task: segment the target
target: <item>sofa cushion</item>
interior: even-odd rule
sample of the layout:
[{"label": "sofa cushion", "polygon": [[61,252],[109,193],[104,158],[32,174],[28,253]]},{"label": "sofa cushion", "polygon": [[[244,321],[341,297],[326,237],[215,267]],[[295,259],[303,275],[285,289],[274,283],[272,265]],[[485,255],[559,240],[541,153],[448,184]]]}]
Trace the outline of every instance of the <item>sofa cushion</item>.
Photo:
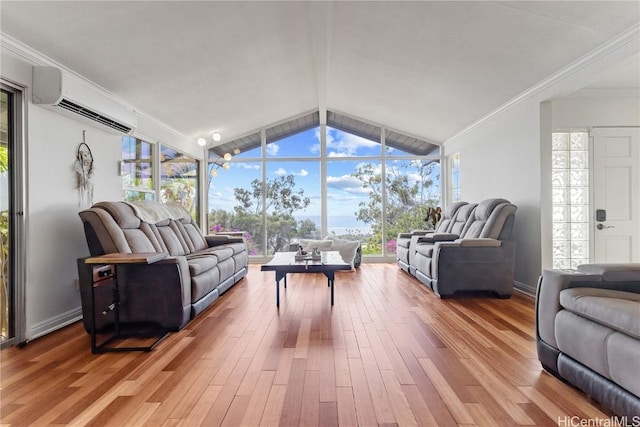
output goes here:
[{"label": "sofa cushion", "polygon": [[138,229],[123,229],[122,231],[128,244],[130,248],[132,253],[145,252],[157,252],[157,250],[149,239],[142,230]]},{"label": "sofa cushion", "polygon": [[411,233],[400,233],[403,234],[407,234],[406,235],[400,236],[400,234],[397,238],[397,247],[409,248],[410,247],[411,237]]},{"label": "sofa cushion", "polygon": [[596,372],[610,379],[610,375],[606,352],[606,343],[610,336],[616,332],[604,325],[590,320],[567,310],[562,310],[556,314],[554,331],[559,350]]},{"label": "sofa cushion", "polygon": [[[472,216],[469,220],[468,224],[465,225],[465,229],[460,237],[473,238],[486,237],[493,238],[497,238],[506,218],[499,214],[504,207],[510,206],[510,203],[504,199],[486,199],[479,203],[474,211]],[[498,228],[497,220],[500,216],[501,222]]]},{"label": "sofa cushion", "polygon": [[106,210],[113,218],[120,228],[125,229],[134,229],[139,227],[141,222],[131,207],[126,204],[118,202],[98,202],[92,206]]},{"label": "sofa cushion", "polygon": [[468,223],[476,208],[477,204],[473,203],[471,204],[467,204],[459,208],[453,220],[453,222],[450,226],[448,232],[460,236],[464,232],[466,224]]},{"label": "sofa cushion", "polygon": [[606,350],[610,374],[610,378],[630,392],[640,397],[640,340],[632,338],[630,336],[620,333],[613,333],[607,341],[607,346]]},{"label": "sofa cushion", "polygon": [[418,253],[419,253],[429,258],[433,256],[434,245],[432,244],[419,244],[421,243],[417,244],[415,249],[417,254]]},{"label": "sofa cushion", "polygon": [[193,254],[187,256],[187,260],[189,268],[190,273],[192,276],[196,276],[215,267],[218,263],[218,258],[210,254]]},{"label": "sofa cushion", "polygon": [[232,248],[228,247],[224,246],[226,247],[222,247],[210,248],[214,250],[208,251],[206,251],[216,256],[216,259],[217,257],[219,263],[224,260],[231,258],[234,254],[234,250]]},{"label": "sofa cushion", "polygon": [[190,216],[187,218],[176,221],[176,224],[180,230],[182,234],[184,239],[189,247],[191,251],[196,251],[204,249],[208,247],[207,242],[197,225],[193,221]]},{"label": "sofa cushion", "polygon": [[175,230],[175,225],[171,226],[167,221],[167,225],[163,226],[159,226],[156,224],[157,231],[160,238],[163,242],[171,256],[178,256],[188,254],[189,252],[187,245],[179,231]]},{"label": "sofa cushion", "polygon": [[234,255],[246,251],[246,244],[243,242],[234,242],[232,243],[224,244],[224,247],[232,249]]},{"label": "sofa cushion", "polygon": [[560,304],[566,309],[576,314],[636,338],[640,340],[640,294],[605,289],[580,287],[563,290],[560,294]]}]

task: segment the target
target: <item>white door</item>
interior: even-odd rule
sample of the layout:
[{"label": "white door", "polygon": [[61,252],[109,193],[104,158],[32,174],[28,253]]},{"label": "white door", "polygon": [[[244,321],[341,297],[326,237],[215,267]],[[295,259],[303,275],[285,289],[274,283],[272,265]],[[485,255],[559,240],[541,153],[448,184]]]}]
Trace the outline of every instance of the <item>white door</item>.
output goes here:
[{"label": "white door", "polygon": [[594,193],[593,215],[594,257],[596,263],[617,263],[640,262],[640,128],[598,128],[593,131],[594,141],[593,183]]}]

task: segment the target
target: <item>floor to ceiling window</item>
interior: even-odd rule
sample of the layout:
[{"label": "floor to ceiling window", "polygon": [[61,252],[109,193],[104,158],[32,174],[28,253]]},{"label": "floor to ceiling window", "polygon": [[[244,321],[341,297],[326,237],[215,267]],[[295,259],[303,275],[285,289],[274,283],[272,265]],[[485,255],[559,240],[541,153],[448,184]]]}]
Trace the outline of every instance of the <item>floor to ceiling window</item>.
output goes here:
[{"label": "floor to ceiling window", "polygon": [[400,233],[409,230],[424,228],[427,215],[427,208],[440,206],[440,161],[436,159],[405,159],[387,158],[386,165],[386,203],[384,223],[386,227],[386,252],[396,254],[396,236]]},{"label": "floor to ceiling window", "polygon": [[[132,136],[122,136],[122,158],[120,172],[122,177],[123,193],[123,201],[152,201],[157,199],[164,203],[175,202],[179,204],[188,211],[194,220],[199,224],[200,210],[200,161],[168,146],[151,143]],[[159,164],[159,179],[156,179],[157,173],[155,169],[155,164]],[[157,145],[159,145],[159,152],[157,152]]]},{"label": "floor to ceiling window", "polygon": [[249,254],[253,256],[260,256],[265,254],[264,245],[264,224],[262,220],[263,189],[262,184],[262,172],[263,168],[262,155],[262,148],[260,142],[260,132],[244,138],[243,150],[233,155],[233,162],[225,160],[225,154],[231,156],[237,146],[231,147],[229,151],[217,153],[213,150],[209,150],[208,167],[208,212],[207,225],[209,233],[232,232],[243,231]]},{"label": "floor to ceiling window", "polygon": [[161,146],[160,155],[160,200],[164,203],[171,202],[175,202],[179,204],[188,211],[194,220],[199,223],[200,212],[199,195],[199,183],[200,179],[199,172],[200,162],[192,157],[166,146]]},{"label": "floor to ceiling window", "polygon": [[391,256],[395,254],[395,237],[400,232],[423,227],[427,206],[440,206],[440,149],[435,145],[336,113],[329,112],[326,126],[319,125],[319,113],[315,112],[211,148],[209,158],[208,222],[210,231],[244,231],[253,255],[269,255],[288,248],[290,242],[300,238],[321,238],[327,235],[360,241],[364,256]]},{"label": "floor to ceiling window", "polygon": [[327,233],[350,240],[360,240],[363,255],[383,255],[382,220],[382,204],[383,194],[381,168],[381,159],[382,153],[381,136],[382,132],[380,127],[371,125],[366,135],[359,135],[330,126],[326,130],[326,145],[325,152],[327,172]]}]

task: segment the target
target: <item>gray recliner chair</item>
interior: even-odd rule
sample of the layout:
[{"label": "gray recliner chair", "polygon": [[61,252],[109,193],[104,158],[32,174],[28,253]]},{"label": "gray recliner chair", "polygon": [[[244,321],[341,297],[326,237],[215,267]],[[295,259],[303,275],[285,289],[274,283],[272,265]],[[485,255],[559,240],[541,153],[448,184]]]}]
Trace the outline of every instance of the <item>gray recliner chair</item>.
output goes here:
[{"label": "gray recliner chair", "polygon": [[486,291],[496,293],[499,297],[508,298],[512,295],[515,257],[515,242],[511,240],[511,236],[517,207],[504,199],[487,199],[475,206],[467,205],[458,210],[457,216],[469,215],[459,236],[455,234],[433,235],[429,240],[420,238],[416,244],[414,265],[416,278],[429,287],[440,297],[450,296],[459,291]]}]

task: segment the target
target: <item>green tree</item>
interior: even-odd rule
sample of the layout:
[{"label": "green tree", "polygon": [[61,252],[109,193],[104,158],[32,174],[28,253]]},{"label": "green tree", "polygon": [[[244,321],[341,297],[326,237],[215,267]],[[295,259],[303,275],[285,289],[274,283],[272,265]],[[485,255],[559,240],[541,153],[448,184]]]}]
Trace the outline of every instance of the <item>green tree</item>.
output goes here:
[{"label": "green tree", "polygon": [[288,175],[265,181],[264,185],[265,193],[264,207],[263,204],[263,182],[257,179],[252,181],[249,188],[234,188],[234,197],[238,203],[234,208],[233,213],[220,210],[210,212],[211,231],[240,230],[248,232],[255,249],[254,254],[258,252],[257,248],[262,245],[265,235],[265,230],[262,226],[262,214],[263,208],[267,210],[267,254],[282,250],[286,250],[292,238],[313,235],[316,230],[315,222],[308,220],[296,221],[293,214],[304,211],[310,203],[310,199],[304,196],[304,190],[296,188],[294,175]]},{"label": "green tree", "polygon": [[[385,236],[388,243],[387,250],[395,252],[395,240],[398,233],[424,227],[424,220],[428,206],[436,206],[439,202],[439,194],[433,191],[434,179],[439,179],[439,162],[419,161],[399,162],[394,166],[386,168],[386,176],[385,183],[386,189]],[[372,163],[364,163],[358,167],[352,175],[362,183],[363,188],[369,192],[369,199],[365,202],[360,202],[356,215],[358,220],[370,225],[372,230],[372,235],[365,249],[365,253],[381,253],[381,248],[383,228],[382,223],[382,175]],[[414,179],[410,180],[410,174]]]},{"label": "green tree", "polygon": [[[266,191],[265,203],[267,211],[279,214],[286,214],[291,215],[295,212],[300,211],[304,211],[310,203],[310,199],[304,196],[304,189],[296,189],[294,174],[286,176],[280,176],[272,180],[267,180],[265,185]],[[251,183],[251,189],[244,189],[238,188],[234,189],[234,193],[236,200],[241,203],[235,209],[240,211],[251,212],[258,214],[262,212],[262,182],[255,178]]]}]

